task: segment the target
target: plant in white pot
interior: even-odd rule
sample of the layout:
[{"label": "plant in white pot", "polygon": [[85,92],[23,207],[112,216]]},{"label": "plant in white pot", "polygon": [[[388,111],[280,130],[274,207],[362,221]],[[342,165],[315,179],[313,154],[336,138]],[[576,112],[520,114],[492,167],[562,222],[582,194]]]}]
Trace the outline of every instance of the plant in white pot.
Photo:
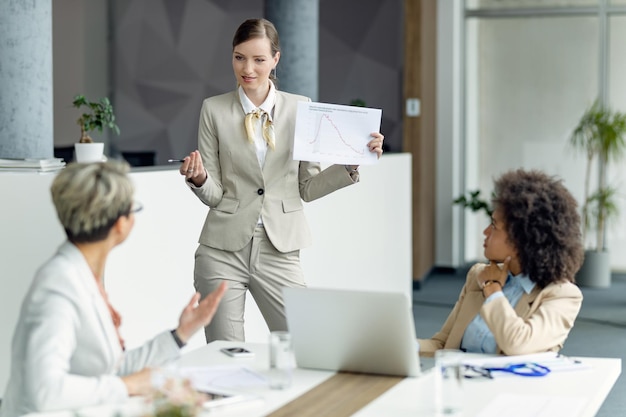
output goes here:
[{"label": "plant in white pot", "polygon": [[104,97],[98,102],[91,102],[86,99],[84,95],[76,95],[72,103],[74,107],[79,108],[85,107],[88,109],[76,120],[81,129],[81,136],[79,142],[75,144],[76,161],[81,162],[95,162],[102,161],[104,157],[103,153],[104,147],[104,143],[95,143],[88,133],[95,130],[102,132],[104,127],[108,127],[117,134],[119,134],[119,128],[116,123],[112,105],[108,98]]},{"label": "plant in white pot", "polygon": [[[594,287],[610,287],[611,280],[610,259],[606,244],[605,232],[607,224],[619,215],[616,199],[616,189],[608,184],[607,171],[608,163],[618,161],[623,155],[626,148],[626,114],[612,110],[596,101],[591,107],[586,110],[572,134],[569,142],[570,146],[586,155],[586,166],[584,192],[582,208],[582,233],[583,241],[587,243],[589,230],[594,232],[593,243],[585,252],[585,261],[577,275],[576,279],[579,285]],[[591,170],[595,161],[599,164],[598,186],[593,192],[591,189]]]}]

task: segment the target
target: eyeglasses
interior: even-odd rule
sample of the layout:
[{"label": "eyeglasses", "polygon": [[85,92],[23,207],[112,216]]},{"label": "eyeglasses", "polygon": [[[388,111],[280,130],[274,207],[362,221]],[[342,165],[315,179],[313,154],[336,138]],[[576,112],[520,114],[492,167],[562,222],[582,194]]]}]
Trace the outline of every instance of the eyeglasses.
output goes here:
[{"label": "eyeglasses", "polygon": [[143,210],[143,206],[140,202],[135,200],[132,204],[131,206],[130,213],[137,213]]},{"label": "eyeglasses", "polygon": [[468,365],[465,365],[465,371],[464,376],[467,378],[472,378],[483,377],[493,379],[493,372],[505,372],[521,376],[534,377],[539,377],[547,375],[551,370],[547,367],[536,363],[529,362],[525,363],[509,364],[504,367],[480,367]]},{"label": "eyeglasses", "polygon": [[469,365],[465,365],[465,368],[463,374],[464,378],[470,379],[479,378],[484,378],[493,379],[493,376],[489,370],[481,367],[473,366]]}]

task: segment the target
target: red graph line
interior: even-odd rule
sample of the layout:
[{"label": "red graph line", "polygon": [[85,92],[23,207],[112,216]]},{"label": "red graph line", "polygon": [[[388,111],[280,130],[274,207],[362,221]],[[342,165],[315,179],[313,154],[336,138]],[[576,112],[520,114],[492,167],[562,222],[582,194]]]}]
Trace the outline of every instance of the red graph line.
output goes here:
[{"label": "red graph line", "polygon": [[364,150],[358,150],[348,143],[344,139],[340,131],[329,116],[327,114],[323,114],[320,118],[320,120],[315,133],[314,139],[308,143],[313,144],[319,140],[320,140],[319,136],[323,120],[326,119],[335,130],[339,138],[343,144],[352,150],[356,153],[360,155],[364,154]]}]

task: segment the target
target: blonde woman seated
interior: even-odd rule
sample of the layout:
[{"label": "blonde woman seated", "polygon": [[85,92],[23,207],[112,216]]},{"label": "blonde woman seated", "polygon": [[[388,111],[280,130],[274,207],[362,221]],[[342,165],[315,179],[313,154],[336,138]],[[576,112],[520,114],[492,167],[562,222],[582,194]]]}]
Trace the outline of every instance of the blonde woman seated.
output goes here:
[{"label": "blonde woman seated", "polygon": [[560,181],[539,171],[516,170],[506,173],[495,181],[494,211],[491,223],[484,231],[484,255],[490,263],[474,265],[467,274],[466,282],[452,311],[441,329],[430,339],[418,339],[421,353],[427,356],[441,348],[459,348],[469,352],[515,355],[560,350],[573,326],[582,304],[582,293],[573,281],[583,259],[580,220],[576,201]]},{"label": "blonde woman seated", "polygon": [[12,343],[11,375],[0,409],[1,417],[16,417],[27,413],[77,408],[86,406],[123,401],[130,395],[145,394],[150,391],[151,367],[157,367],[178,357],[180,349],[191,336],[210,322],[226,288],[224,283],[198,304],[199,294],[194,295],[182,312],[176,329],[163,332],[139,348],[126,351],[119,330],[121,318],[108,301],[103,285],[103,276],[108,253],[127,238],[134,225],[133,186],[127,174],[128,164],[109,162],[96,164],[71,164],[58,174],[51,187],[52,198],[60,221],[67,235],[67,241],[60,246],[56,254],[39,269],[23,302]]}]

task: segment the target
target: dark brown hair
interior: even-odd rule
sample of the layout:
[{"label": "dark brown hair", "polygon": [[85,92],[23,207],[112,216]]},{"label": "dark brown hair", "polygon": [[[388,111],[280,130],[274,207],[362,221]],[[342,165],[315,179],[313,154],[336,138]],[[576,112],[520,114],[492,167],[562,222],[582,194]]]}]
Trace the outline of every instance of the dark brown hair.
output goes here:
[{"label": "dark brown hair", "polygon": [[583,246],[581,234],[581,221],[576,200],[563,184],[561,180],[537,170],[527,171],[521,169],[507,172],[495,181],[493,207],[499,210],[503,217],[509,240],[517,250],[522,272],[528,275],[530,279],[542,288],[551,283],[566,279],[573,282],[583,260]]},{"label": "dark brown hair", "polygon": [[[232,43],[233,50],[238,45],[251,39],[262,38],[266,38],[270,41],[270,45],[272,57],[276,56],[276,52],[280,52],[280,43],[278,33],[273,23],[265,19],[248,19],[241,24],[236,31]],[[274,72],[270,74],[270,79],[276,81],[275,73]]]}]

